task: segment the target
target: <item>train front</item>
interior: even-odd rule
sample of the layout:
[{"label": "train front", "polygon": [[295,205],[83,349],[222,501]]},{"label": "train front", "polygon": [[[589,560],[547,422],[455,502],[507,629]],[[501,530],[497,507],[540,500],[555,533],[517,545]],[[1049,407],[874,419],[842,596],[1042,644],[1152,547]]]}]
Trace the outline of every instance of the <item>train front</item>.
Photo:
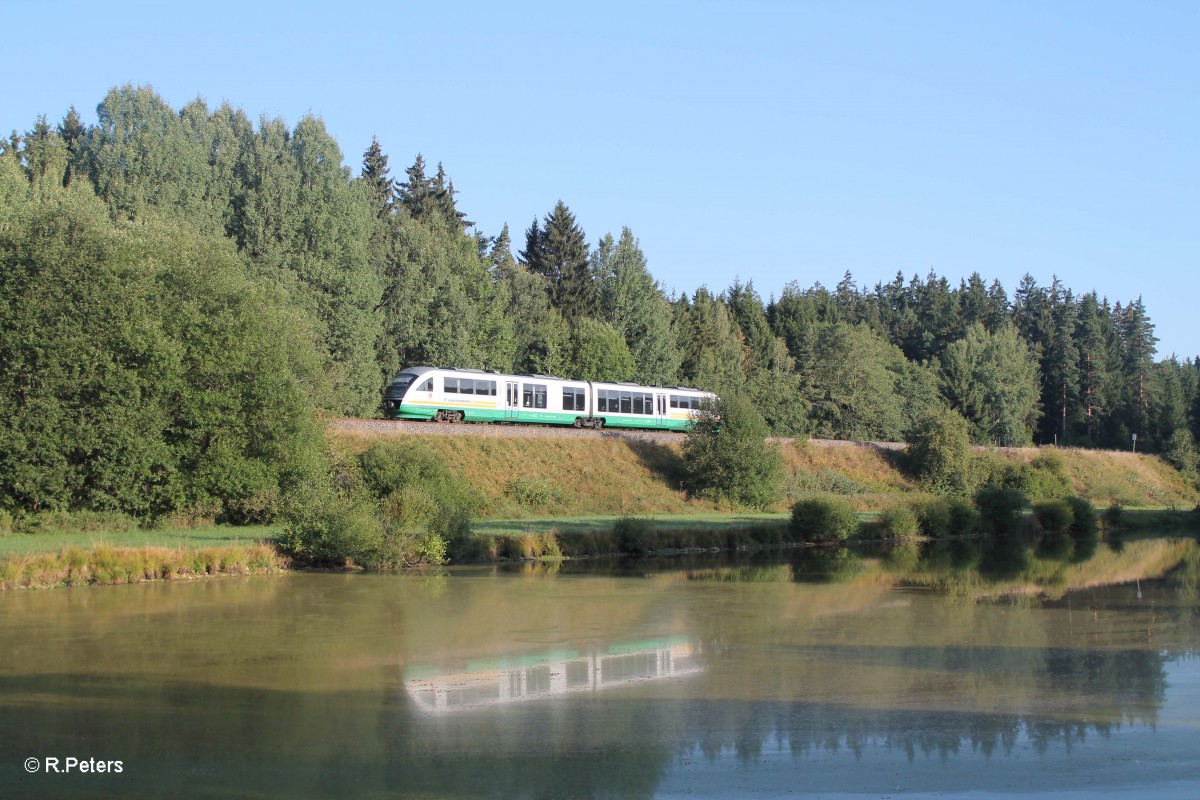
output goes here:
[{"label": "train front", "polygon": [[431,367],[415,367],[403,369],[385,388],[382,406],[383,413],[386,418],[398,419],[405,416],[403,406],[405,396],[423,374],[431,370]]}]

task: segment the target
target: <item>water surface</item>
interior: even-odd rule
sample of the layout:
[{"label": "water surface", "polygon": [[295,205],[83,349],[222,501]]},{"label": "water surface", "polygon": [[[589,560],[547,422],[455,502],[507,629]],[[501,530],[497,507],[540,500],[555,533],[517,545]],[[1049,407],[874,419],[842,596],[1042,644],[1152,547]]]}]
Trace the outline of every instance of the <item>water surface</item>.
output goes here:
[{"label": "water surface", "polygon": [[[1090,562],[1026,558],[1016,570],[988,565],[977,550],[937,549],[867,558],[796,553],[740,563],[687,562],[581,568],[463,569],[428,576],[301,574],[133,586],[5,593],[0,599],[0,795],[37,797],[573,797],[976,796],[1200,796],[1200,665],[1194,542],[1161,540],[1097,550]],[[27,756],[121,760],[121,774],[30,774],[22,767]]]}]

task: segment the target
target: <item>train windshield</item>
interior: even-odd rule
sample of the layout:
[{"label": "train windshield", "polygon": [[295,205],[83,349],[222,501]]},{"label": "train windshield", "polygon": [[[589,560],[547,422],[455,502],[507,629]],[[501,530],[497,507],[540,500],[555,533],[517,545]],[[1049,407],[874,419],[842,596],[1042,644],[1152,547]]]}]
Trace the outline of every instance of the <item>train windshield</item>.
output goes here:
[{"label": "train windshield", "polygon": [[401,372],[390,384],[387,389],[387,396],[394,398],[402,397],[411,385],[417,380],[418,376],[413,374]]}]

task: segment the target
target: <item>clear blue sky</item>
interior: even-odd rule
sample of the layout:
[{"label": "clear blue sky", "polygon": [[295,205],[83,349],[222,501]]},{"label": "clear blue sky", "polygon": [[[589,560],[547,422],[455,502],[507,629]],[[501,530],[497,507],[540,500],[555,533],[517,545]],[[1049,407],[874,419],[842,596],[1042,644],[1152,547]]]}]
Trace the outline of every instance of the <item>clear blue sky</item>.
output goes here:
[{"label": "clear blue sky", "polygon": [[724,289],[738,276],[768,298],[790,281],[835,285],[848,269],[861,286],[933,270],[955,282],[975,271],[1012,291],[1025,271],[1045,285],[1056,275],[1077,293],[1093,289],[1121,303],[1141,295],[1158,330],[1160,356],[1200,354],[1200,45],[1200,2],[632,2],[576,3],[38,2],[11,0],[4,6],[6,80],[0,86],[0,130],[28,130],[41,112],[56,123],[73,104],[90,124],[107,89],[128,82],[153,85],[175,108],[198,96],[295,123],[307,111],[321,116],[357,174],[363,152],[376,134],[398,175],[420,151],[432,165],[442,161],[459,191],[459,207],[490,236],[508,222],[519,250],[525,228],[562,198],[593,241],[627,225],[640,240],[653,273],[668,290]]}]

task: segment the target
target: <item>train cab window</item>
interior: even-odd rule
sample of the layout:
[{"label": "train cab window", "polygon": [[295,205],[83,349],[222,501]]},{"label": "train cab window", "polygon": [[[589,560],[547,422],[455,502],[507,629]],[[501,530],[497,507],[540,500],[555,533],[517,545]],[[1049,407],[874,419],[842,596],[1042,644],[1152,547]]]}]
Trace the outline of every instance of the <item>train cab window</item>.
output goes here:
[{"label": "train cab window", "polygon": [[538,408],[545,409],[547,406],[547,386],[544,384],[532,384],[524,383],[522,386],[522,406],[526,408]]},{"label": "train cab window", "polygon": [[433,379],[434,378],[430,377],[423,382],[418,388],[417,391],[428,392],[433,392]]}]

